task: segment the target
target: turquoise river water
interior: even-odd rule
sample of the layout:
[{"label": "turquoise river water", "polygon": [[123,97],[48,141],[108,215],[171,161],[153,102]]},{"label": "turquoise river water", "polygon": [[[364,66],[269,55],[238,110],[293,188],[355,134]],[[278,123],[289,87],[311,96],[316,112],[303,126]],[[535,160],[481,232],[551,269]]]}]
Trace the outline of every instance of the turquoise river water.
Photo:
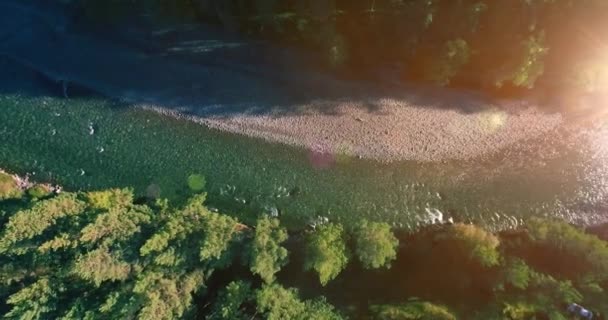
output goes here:
[{"label": "turquoise river water", "polygon": [[84,96],[70,99],[54,96],[43,90],[22,90],[18,88],[0,94],[0,166],[21,174],[30,174],[34,180],[58,183],[71,190],[87,190],[112,187],[133,187],[139,196],[165,197],[177,203],[190,195],[186,180],[192,173],[206,176],[209,205],[238,216],[246,222],[263,212],[280,215],[289,226],[296,227],[322,217],[347,223],[362,218],[386,221],[397,227],[413,229],[420,225],[452,219],[460,221],[481,223],[496,230],[517,226],[531,216],[559,216],[580,224],[590,224],[604,221],[602,203],[606,192],[605,153],[603,145],[604,129],[598,126],[583,132],[572,133],[572,129],[561,129],[545,138],[527,142],[496,155],[473,161],[458,161],[438,163],[421,163],[411,162],[381,163],[340,155],[315,155],[305,150],[212,130],[193,122],[164,116],[101,97]]}]

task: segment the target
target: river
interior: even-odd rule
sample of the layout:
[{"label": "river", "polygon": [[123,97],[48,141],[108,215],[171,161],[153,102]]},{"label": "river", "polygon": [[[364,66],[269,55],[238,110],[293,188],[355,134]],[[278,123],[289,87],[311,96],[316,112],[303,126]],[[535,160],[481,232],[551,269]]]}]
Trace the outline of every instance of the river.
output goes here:
[{"label": "river", "polygon": [[[88,190],[113,187],[133,187],[139,196],[161,196],[177,201],[188,196],[187,177],[194,173],[206,176],[210,205],[250,221],[260,212],[279,213],[287,224],[294,227],[321,217],[346,222],[361,218],[386,221],[397,227],[411,229],[434,220],[476,222],[498,229],[514,227],[530,216],[546,215],[562,217],[581,224],[604,222],[602,203],[606,193],[606,156],[603,141],[591,137],[606,137],[601,128],[590,130],[593,134],[579,134],[577,138],[549,139],[530,142],[531,148],[520,148],[480,160],[433,163],[399,162],[383,163],[351,157],[315,154],[305,150],[214,130],[192,122],[168,117],[98,96],[85,96],[66,99],[48,92],[38,79],[24,79],[19,83],[12,78],[14,90],[0,94],[0,135],[0,166],[23,174],[30,173],[35,180],[56,182],[71,190]],[[572,133],[565,129],[554,132],[568,137]]]},{"label": "river", "polygon": [[[238,217],[245,222],[252,222],[259,213],[278,214],[287,225],[295,229],[321,218],[348,223],[363,218],[388,222],[396,227],[411,231],[425,224],[455,221],[479,223],[495,230],[515,227],[531,216],[559,217],[585,226],[606,221],[604,200],[608,190],[607,160],[608,132],[601,121],[568,121],[551,132],[477,159],[434,162],[398,161],[386,163],[362,159],[345,154],[331,155],[214,130],[188,120],[165,116],[116,99],[78,89],[70,89],[70,98],[63,97],[60,83],[54,83],[49,70],[34,70],[35,66],[18,65],[13,58],[2,58],[0,80],[0,166],[20,174],[30,174],[33,180],[58,183],[70,190],[89,190],[114,187],[133,187],[139,197],[164,197],[178,203],[192,194],[186,182],[190,175],[199,174],[205,177],[210,206]],[[45,55],[29,53],[32,62]],[[85,73],[89,80],[94,74]],[[49,64],[51,70],[58,64]]]}]

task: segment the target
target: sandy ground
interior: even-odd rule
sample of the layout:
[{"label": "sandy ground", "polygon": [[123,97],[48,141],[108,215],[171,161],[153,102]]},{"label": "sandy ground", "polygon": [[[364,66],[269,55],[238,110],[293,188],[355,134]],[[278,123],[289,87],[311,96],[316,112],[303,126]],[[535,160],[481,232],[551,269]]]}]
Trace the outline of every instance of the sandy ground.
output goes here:
[{"label": "sandy ground", "polygon": [[[432,105],[424,106],[410,104],[406,101],[385,99],[377,102],[378,109],[371,112],[364,109],[355,102],[332,102],[337,105],[333,114],[321,113],[317,107],[302,106],[300,112],[295,114],[235,115],[228,117],[187,117],[213,128],[306,148],[315,152],[345,155],[384,161],[407,160],[426,161],[464,160],[488,155],[526,139],[534,138],[547,133],[564,121],[559,113],[549,114],[541,112],[534,107],[518,105],[515,101],[511,106],[489,106],[484,110],[468,113],[455,109],[438,108]],[[180,116],[180,114],[156,107],[152,108],[146,107],[162,113]]]}]

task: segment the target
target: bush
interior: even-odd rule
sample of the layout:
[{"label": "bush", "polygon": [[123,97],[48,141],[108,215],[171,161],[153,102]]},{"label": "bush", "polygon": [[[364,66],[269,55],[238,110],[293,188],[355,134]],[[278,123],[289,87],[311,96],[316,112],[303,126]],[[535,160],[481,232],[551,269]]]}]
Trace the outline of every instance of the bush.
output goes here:
[{"label": "bush", "polygon": [[32,198],[36,199],[40,199],[48,196],[51,194],[51,190],[46,186],[42,185],[36,185],[31,188],[27,190],[27,194]]}]

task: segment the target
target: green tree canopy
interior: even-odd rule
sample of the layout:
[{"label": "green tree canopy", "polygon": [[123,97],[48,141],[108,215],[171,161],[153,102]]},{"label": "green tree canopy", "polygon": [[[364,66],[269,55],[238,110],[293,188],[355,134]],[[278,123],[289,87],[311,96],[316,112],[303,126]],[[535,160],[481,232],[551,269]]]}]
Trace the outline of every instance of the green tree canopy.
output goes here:
[{"label": "green tree canopy", "polygon": [[331,280],[335,278],[347,265],[349,258],[349,253],[347,249],[344,229],[341,225],[330,223],[320,226],[308,236],[305,256],[306,260],[304,266],[306,270],[313,270],[318,273],[321,284],[325,285]]},{"label": "green tree canopy", "polygon": [[293,289],[286,289],[277,284],[270,284],[263,287],[256,293],[257,310],[262,314],[264,314],[266,319],[271,320],[294,319],[301,319],[306,309],[305,303],[299,300],[297,290]]},{"label": "green tree canopy", "polygon": [[277,284],[264,285],[256,294],[257,303],[257,310],[265,316],[265,319],[272,320],[292,319],[297,320],[313,319],[326,320],[339,320],[343,318],[333,307],[326,303],[325,299],[320,299],[312,301],[301,301],[298,296],[297,289],[286,289]]},{"label": "green tree canopy", "polygon": [[443,306],[430,303],[430,302],[413,301],[404,304],[394,305],[374,305],[370,308],[373,315],[373,319],[384,320],[455,320],[457,319],[455,315],[449,311],[449,309]]},{"label": "green tree canopy", "polygon": [[[175,319],[191,315],[194,310],[193,295],[199,293],[207,276],[212,273],[214,264],[230,248],[226,243],[234,239],[236,220],[209,212],[204,205],[205,194],[195,196],[181,209],[173,210],[132,204],[132,191],[115,189],[84,194],[66,192],[48,199],[34,202],[31,207],[14,213],[2,227],[0,239],[0,260],[8,262],[0,268],[0,294],[10,306],[5,317],[19,319]],[[201,257],[201,247],[206,254]]]},{"label": "green tree canopy", "polygon": [[89,192],[86,194],[88,201],[93,208],[102,209],[109,209],[113,207],[125,207],[131,205],[133,201],[133,191],[130,189],[109,189],[109,190]]},{"label": "green tree canopy", "polygon": [[366,268],[376,268],[389,267],[391,262],[396,259],[399,242],[392,232],[390,226],[386,223],[372,222],[363,219],[356,227],[353,232],[353,236],[355,243],[355,253],[362,265]]},{"label": "green tree canopy", "polygon": [[510,285],[518,289],[525,290],[528,286],[533,271],[523,260],[515,258],[509,261],[503,272],[504,272],[505,281]]},{"label": "green tree canopy", "polygon": [[608,243],[598,238],[597,236],[586,233],[582,230],[564,222],[551,220],[534,219],[528,223],[527,228],[529,234],[533,242],[551,248],[555,248],[561,251],[565,254],[579,261],[585,261],[588,271],[599,276],[599,280],[608,279]]},{"label": "green tree canopy", "polygon": [[218,296],[211,312],[206,317],[206,319],[213,320],[229,320],[250,319],[251,316],[246,311],[247,304],[251,304],[256,297],[250,283],[240,280],[231,282],[226,286]]},{"label": "green tree canopy", "polygon": [[[261,216],[254,230],[241,224],[234,218],[211,211],[205,206],[206,194],[195,195],[182,206],[172,208],[166,200],[148,204],[133,204],[129,189],[116,189],[92,193],[64,193],[37,199],[9,200],[11,206],[0,223],[0,313],[6,319],[194,319],[304,319],[339,320],[348,315],[354,318],[367,315],[379,319],[526,319],[533,318],[566,319],[565,304],[578,303],[598,313],[606,312],[605,241],[567,223],[533,219],[522,231],[493,234],[478,227],[460,224],[428,228],[419,234],[412,234],[407,246],[402,248],[399,268],[377,270],[370,272],[356,268],[341,275],[340,283],[345,289],[324,288],[327,298],[320,296],[318,286],[310,284],[308,274],[300,277],[301,265],[317,272],[321,283],[331,280],[345,267],[348,260],[347,235],[354,248],[354,254],[366,269],[385,267],[396,259],[398,243],[388,224],[362,221],[347,232],[337,223],[322,224],[313,232],[297,232],[290,244],[296,253],[304,253],[303,260],[297,256],[287,265],[287,251],[283,246],[288,234],[277,219]],[[445,269],[440,266],[447,251],[464,264]],[[429,253],[429,248],[444,244],[439,258],[408,260]],[[393,299],[406,293],[432,299],[432,303],[417,299],[395,304]],[[290,276],[280,280],[290,283],[286,287],[275,279],[275,274],[284,267]],[[579,262],[574,273],[552,265],[568,265],[573,260]],[[450,280],[450,285],[429,285],[428,279]],[[328,303],[328,299],[339,302],[338,309]],[[438,269],[446,278],[435,277]],[[545,264],[545,254],[551,258]],[[249,265],[235,262],[250,261]]]},{"label": "green tree canopy", "polygon": [[36,203],[32,208],[20,211],[10,217],[8,222],[4,228],[0,238],[0,254],[9,251],[16,254],[24,254],[30,250],[35,249],[26,242],[42,236],[50,228],[71,216],[76,216],[82,214],[86,208],[86,203],[78,199],[76,194],[64,193],[54,198]]},{"label": "green tree canopy", "polygon": [[442,240],[446,240],[451,242],[469,255],[472,260],[477,262],[484,267],[491,267],[499,264],[501,255],[498,249],[500,242],[499,238],[493,234],[485,230],[478,226],[458,223],[447,228],[443,233],[439,234],[437,238]]},{"label": "green tree canopy", "polygon": [[258,220],[255,230],[255,234],[251,249],[251,257],[250,268],[253,273],[259,275],[265,283],[273,283],[275,275],[288,261],[288,251],[280,245],[288,238],[287,232],[284,228],[280,227],[280,223],[278,219],[271,218],[267,216],[264,216]]}]

